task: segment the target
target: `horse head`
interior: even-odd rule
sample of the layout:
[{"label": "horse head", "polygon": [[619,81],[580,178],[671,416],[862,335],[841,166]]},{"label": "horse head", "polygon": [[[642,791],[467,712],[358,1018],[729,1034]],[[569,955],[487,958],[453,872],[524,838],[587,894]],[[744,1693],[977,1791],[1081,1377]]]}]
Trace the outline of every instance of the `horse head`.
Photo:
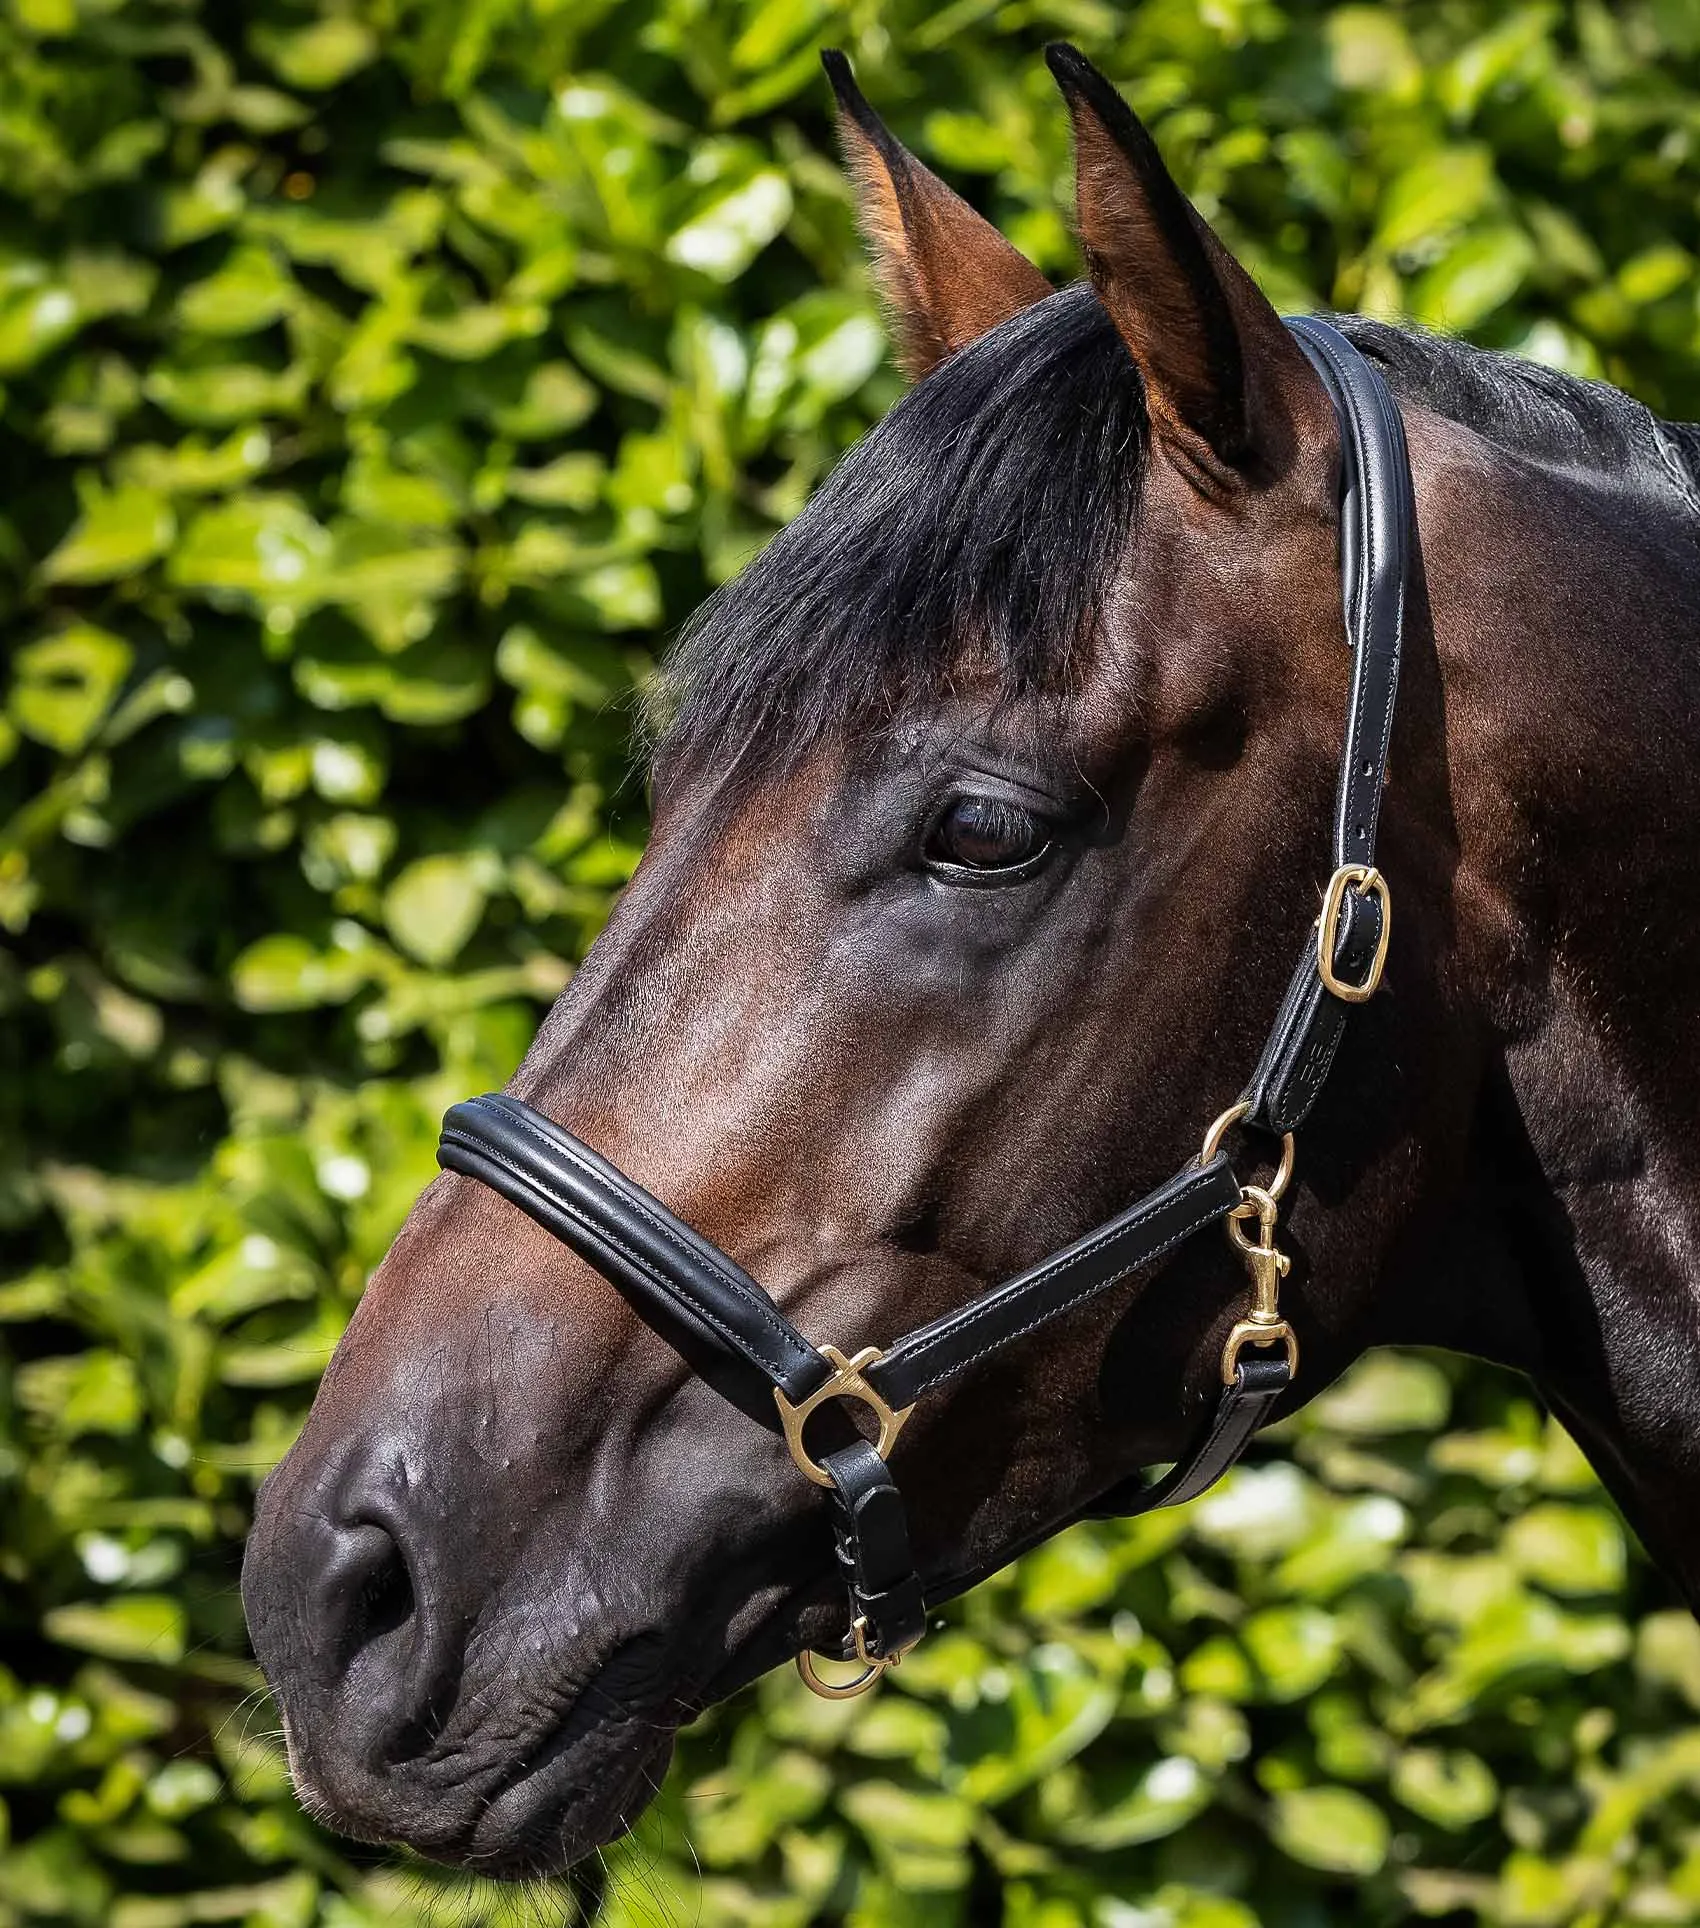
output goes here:
[{"label": "horse head", "polygon": [[[886,131],[836,63],[841,128],[878,277],[913,388],[682,639],[661,682],[651,844],[602,935],[543,1026],[509,1090],[607,1157],[762,1283],[800,1332],[850,1350],[964,1306],[1179,1168],[1246,1082],[1319,906],[1351,661],[1341,641],[1339,432],[1325,386],[1263,294],[1180,192],[1134,114],[1078,54],[1050,56],[1075,127],[1079,227],[1091,281],[1057,291]],[[263,1489],[244,1579],[247,1608],[304,1798],[337,1827],[501,1874],[559,1869],[627,1826],[656,1783],[681,1720],[801,1647],[843,1637],[843,1605],[817,1491],[590,1267],[496,1194],[451,1173],[426,1191],[367,1289],[297,1442]],[[1383,842],[1404,903],[1384,995],[1367,1007],[1301,1145],[1282,1304],[1302,1340],[1307,1396],[1375,1341],[1451,1336],[1465,1283],[1411,1286],[1461,1181],[1486,1050],[1452,956],[1460,833],[1452,815],[1437,670],[1420,653],[1394,750]],[[1066,1521],[1140,1465],[1172,1458],[1216,1393],[1223,1338],[1245,1307],[1246,1270],[1225,1239],[1193,1239],[1069,1316],[974,1363],[918,1408],[894,1453],[922,1577],[982,1571]],[[1456,465],[1460,431],[1427,416],[1410,423],[1429,546],[1465,528],[1472,504],[1426,478]],[[1437,586],[1451,621],[1476,588]]]}]

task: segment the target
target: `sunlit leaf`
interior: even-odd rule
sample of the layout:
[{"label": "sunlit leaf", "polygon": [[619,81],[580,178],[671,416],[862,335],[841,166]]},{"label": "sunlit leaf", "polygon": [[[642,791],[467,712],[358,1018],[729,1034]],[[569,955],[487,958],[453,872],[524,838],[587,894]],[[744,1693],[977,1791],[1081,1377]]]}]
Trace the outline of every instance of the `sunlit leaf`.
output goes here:
[{"label": "sunlit leaf", "polygon": [[239,1004],[250,1011],[302,1010],[345,1001],[367,981],[371,969],[362,951],[334,948],[322,952],[300,936],[284,933],[258,940],[243,951],[231,968],[231,987]]},{"label": "sunlit leaf", "polygon": [[333,551],[332,537],[292,495],[253,493],[201,511],[188,525],[168,561],[168,574],[180,587],[213,597],[265,610],[293,611],[316,600],[324,591]]},{"label": "sunlit leaf", "polygon": [[1455,146],[1426,153],[1390,183],[1383,197],[1375,237],[1379,246],[1393,254],[1445,236],[1482,210],[1494,186],[1492,155],[1482,146]]},{"label": "sunlit leaf", "polygon": [[1465,1750],[1410,1749],[1397,1756],[1391,1779],[1391,1792],[1403,1805],[1439,1827],[1456,1830],[1469,1827],[1493,1811],[1500,1793],[1493,1773],[1479,1757]]},{"label": "sunlit leaf", "polygon": [[1499,309],[1515,295],[1536,260],[1534,245],[1520,229],[1501,224],[1466,237],[1438,263],[1419,276],[1409,298],[1413,315],[1428,326],[1450,330],[1469,329]]},{"label": "sunlit leaf", "polygon": [[1276,1797],[1271,1826],[1272,1839],[1292,1860],[1339,1875],[1363,1877],[1376,1873],[1386,1860],[1391,1830],[1383,1811],[1354,1790],[1335,1787],[1289,1789]]},{"label": "sunlit leaf", "polygon": [[91,493],[85,501],[81,516],[58,546],[45,559],[40,569],[44,581],[67,583],[95,583],[129,575],[145,567],[170,546],[177,526],[169,504],[156,490],[131,485],[106,493]]},{"label": "sunlit leaf", "polygon": [[295,297],[295,285],[270,250],[259,246],[237,249],[215,273],[185,289],[177,304],[180,323],[191,332],[213,335],[241,335],[268,326],[289,310]]},{"label": "sunlit leaf", "polygon": [[1509,1524],[1504,1547],[1513,1564],[1526,1575],[1551,1590],[1564,1595],[1611,1593],[1623,1584],[1627,1556],[1622,1528],[1616,1517],[1601,1506],[1575,1506],[1548,1503],[1536,1505]]},{"label": "sunlit leaf", "polygon": [[671,236],[666,249],[669,258],[719,281],[730,281],[745,268],[753,257],[782,229],[791,214],[792,198],[788,182],[777,169],[762,170],[730,192],[712,200]]},{"label": "sunlit leaf", "polygon": [[97,1348],[80,1354],[31,1360],[18,1368],[14,1384],[18,1403],[44,1429],[69,1437],[92,1433],[126,1434],[134,1430],[143,1413],[141,1390],[132,1361],[121,1354]]},{"label": "sunlit leaf", "polygon": [[1367,1437],[1409,1431],[1431,1433],[1444,1427],[1450,1411],[1450,1390],[1444,1374],[1432,1360],[1378,1350],[1366,1356],[1307,1409],[1307,1417],[1336,1432]]},{"label": "sunlit leaf", "polygon": [[332,87],[372,61],[378,52],[378,40],[372,29],[353,17],[332,15],[288,32],[261,26],[252,36],[254,46],[288,86],[315,90]]},{"label": "sunlit leaf", "polygon": [[165,1666],[183,1655],[187,1621],[181,1602],[163,1595],[134,1594],[99,1603],[77,1603],[53,1609],[43,1617],[43,1632],[54,1641],[111,1659],[133,1659]]},{"label": "sunlit leaf", "polygon": [[480,922],[486,900],[488,869],[476,856],[443,854],[418,859],[399,874],[384,896],[384,915],[387,928],[401,948],[428,965],[442,966],[458,954]]},{"label": "sunlit leaf", "polygon": [[6,709],[20,732],[67,754],[83,747],[103,720],[129,672],[134,652],[126,640],[94,625],[80,623],[28,643],[16,652]]}]

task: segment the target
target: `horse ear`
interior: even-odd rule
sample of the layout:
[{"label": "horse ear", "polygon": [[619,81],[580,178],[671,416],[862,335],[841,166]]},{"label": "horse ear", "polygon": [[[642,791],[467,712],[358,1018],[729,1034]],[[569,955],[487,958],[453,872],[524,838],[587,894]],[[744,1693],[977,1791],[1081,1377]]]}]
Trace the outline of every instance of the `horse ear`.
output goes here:
[{"label": "horse ear", "polygon": [[821,60],[836,96],[841,143],[857,193],[860,222],[872,253],[876,278],[893,323],[899,358],[906,372],[917,379],[970,342],[1052,292],[1049,282],[989,223],[893,137],[857,87],[844,54],[827,49]]},{"label": "horse ear", "polygon": [[1320,392],[1314,377],[1274,308],[1180,191],[1148,132],[1109,81],[1071,45],[1054,42],[1045,55],[1072,115],[1076,149],[1078,225],[1092,280],[1142,374],[1154,435],[1199,479],[1218,487],[1242,474],[1279,468],[1292,437],[1291,398]]}]

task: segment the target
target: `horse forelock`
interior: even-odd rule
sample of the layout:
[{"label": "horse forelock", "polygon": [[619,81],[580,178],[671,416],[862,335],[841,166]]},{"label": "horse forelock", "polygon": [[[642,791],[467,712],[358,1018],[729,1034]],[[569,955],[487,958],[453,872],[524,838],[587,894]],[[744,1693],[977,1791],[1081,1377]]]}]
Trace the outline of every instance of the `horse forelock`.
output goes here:
[{"label": "horse forelock", "polygon": [[1138,375],[1110,319],[1086,285],[1060,290],[953,356],[907,394],[843,459],[797,520],[774,537],[742,574],[716,593],[687,627],[661,674],[651,712],[660,757],[757,772],[793,764],[812,748],[941,697],[969,678],[1004,700],[1066,692],[1076,678],[1126,547],[1146,458],[1146,415]]}]

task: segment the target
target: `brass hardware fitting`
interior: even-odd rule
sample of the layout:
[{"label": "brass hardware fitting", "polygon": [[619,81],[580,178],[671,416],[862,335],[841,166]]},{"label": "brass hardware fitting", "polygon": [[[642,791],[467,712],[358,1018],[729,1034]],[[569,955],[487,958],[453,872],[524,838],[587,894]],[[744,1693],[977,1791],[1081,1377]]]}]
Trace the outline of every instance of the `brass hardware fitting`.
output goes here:
[{"label": "brass hardware fitting", "polygon": [[824,1679],[815,1671],[816,1655],[805,1649],[796,1656],[796,1668],[805,1685],[819,1697],[830,1700],[844,1700],[858,1697],[871,1689],[886,1671],[899,1665],[905,1654],[913,1649],[914,1642],[892,1654],[882,1656],[869,1653],[866,1644],[866,1617],[858,1614],[851,1627],[855,1660],[861,1664],[863,1671],[847,1681],[834,1683]]},{"label": "brass hardware fitting", "polygon": [[[1253,1304],[1246,1317],[1235,1323],[1229,1334],[1222,1354],[1222,1375],[1225,1386],[1235,1384],[1240,1352],[1247,1345],[1284,1344],[1289,1372],[1296,1377],[1299,1359],[1298,1341],[1291,1324],[1279,1315],[1278,1303],[1279,1284],[1290,1268],[1290,1259],[1274,1245],[1279,1202],[1271,1189],[1248,1185],[1242,1188],[1242,1206],[1226,1221],[1229,1240],[1244,1258],[1253,1283]],[[1254,1242],[1242,1227],[1242,1220],[1256,1214],[1259,1232]]]},{"label": "brass hardware fitting", "polygon": [[[1207,1130],[1197,1162],[1202,1166],[1207,1165],[1219,1150],[1228,1131],[1246,1117],[1252,1108],[1249,1100],[1240,1100],[1219,1115]],[[1292,1176],[1295,1162],[1295,1146],[1293,1134],[1289,1131],[1281,1136],[1281,1155],[1277,1171],[1264,1190],[1273,1201],[1280,1201]],[[1246,1215],[1251,1208],[1243,1201],[1234,1216]]]},{"label": "brass hardware fitting", "polygon": [[810,1415],[829,1399],[842,1398],[856,1399],[872,1411],[878,1424],[877,1451],[883,1460],[888,1457],[915,1406],[894,1410],[863,1378],[864,1371],[884,1356],[877,1347],[865,1347],[849,1358],[831,1344],[820,1347],[822,1357],[834,1368],[831,1378],[794,1405],[777,1386],[773,1391],[786,1444],[799,1470],[813,1483],[830,1489],[831,1475],[809,1455],[803,1443],[803,1430]]},{"label": "brass hardware fitting", "polygon": [[[1367,865],[1347,864],[1336,870],[1329,881],[1317,927],[1317,953],[1319,974],[1325,987],[1339,999],[1351,1003],[1366,1002],[1381,984],[1391,931],[1391,902],[1389,886],[1380,871]],[[1339,977],[1332,966],[1339,922],[1348,888],[1363,896],[1377,897],[1381,913],[1379,940],[1365,979],[1357,985]]]}]

